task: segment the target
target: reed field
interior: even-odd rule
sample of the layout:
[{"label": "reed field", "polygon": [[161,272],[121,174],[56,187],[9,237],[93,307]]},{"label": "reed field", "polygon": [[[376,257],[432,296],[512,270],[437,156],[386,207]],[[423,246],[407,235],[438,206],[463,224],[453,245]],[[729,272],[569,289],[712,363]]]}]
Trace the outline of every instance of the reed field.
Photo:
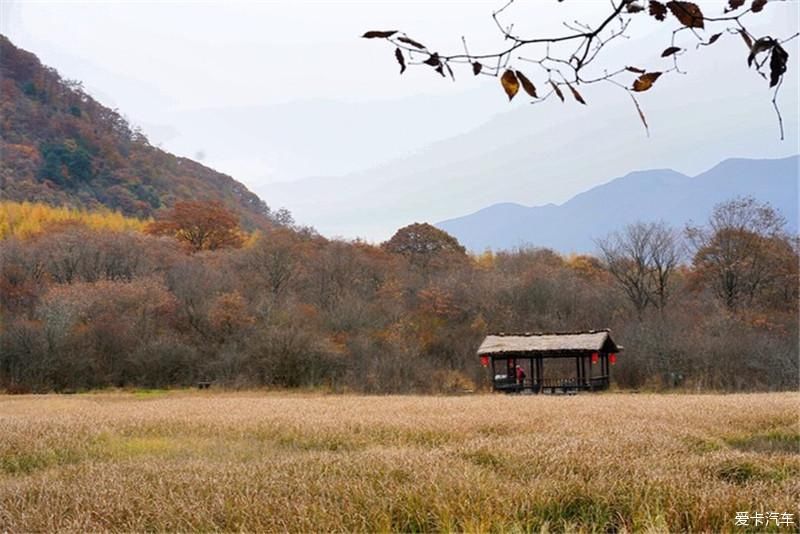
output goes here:
[{"label": "reed field", "polygon": [[[0,396],[0,532],[109,531],[339,531],[596,532],[619,531],[796,532],[800,499],[800,394],[789,393],[717,395],[605,393],[570,396],[370,396],[248,392],[228,393],[210,390],[27,396]],[[741,511],[794,513],[795,526],[735,526],[734,517]]]}]

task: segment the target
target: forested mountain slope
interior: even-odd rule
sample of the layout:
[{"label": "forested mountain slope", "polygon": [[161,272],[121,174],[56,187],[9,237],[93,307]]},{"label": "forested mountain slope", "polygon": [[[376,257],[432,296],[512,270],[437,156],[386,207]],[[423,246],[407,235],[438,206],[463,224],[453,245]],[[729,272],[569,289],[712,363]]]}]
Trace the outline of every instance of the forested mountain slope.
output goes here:
[{"label": "forested mountain slope", "polygon": [[90,208],[104,206],[132,216],[149,217],[159,208],[171,206],[177,200],[221,200],[241,217],[243,225],[251,227],[267,224],[272,217],[269,207],[245,186],[232,178],[189,159],[178,157],[150,145],[145,136],[130,125],[118,111],[105,107],[83,91],[80,83],[64,79],[53,69],[43,65],[35,55],[16,47],[4,36],[0,35],[0,191],[3,199],[41,201],[51,204]]}]

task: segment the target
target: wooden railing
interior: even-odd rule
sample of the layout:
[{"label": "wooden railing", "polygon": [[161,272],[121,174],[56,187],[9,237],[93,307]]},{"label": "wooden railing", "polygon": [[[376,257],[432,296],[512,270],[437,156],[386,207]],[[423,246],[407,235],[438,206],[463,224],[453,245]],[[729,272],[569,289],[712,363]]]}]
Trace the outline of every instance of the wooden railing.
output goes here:
[{"label": "wooden railing", "polygon": [[538,392],[545,390],[555,391],[560,390],[564,391],[589,389],[593,390],[600,389],[606,389],[609,385],[609,375],[588,378],[580,382],[576,377],[564,378],[543,378],[537,381],[527,377],[521,384],[512,379],[498,380],[494,382],[494,386],[495,390],[508,391],[532,390]]},{"label": "wooden railing", "polygon": [[544,378],[538,383],[543,387],[549,388],[556,387],[577,387],[584,384],[580,384],[577,378],[566,378],[562,379],[548,378]]}]

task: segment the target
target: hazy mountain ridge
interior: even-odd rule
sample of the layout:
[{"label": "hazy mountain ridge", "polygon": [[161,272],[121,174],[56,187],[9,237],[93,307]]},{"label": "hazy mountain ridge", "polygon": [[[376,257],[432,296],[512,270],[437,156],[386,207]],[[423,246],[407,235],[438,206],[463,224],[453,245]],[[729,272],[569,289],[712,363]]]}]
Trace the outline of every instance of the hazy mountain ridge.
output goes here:
[{"label": "hazy mountain ridge", "polygon": [[691,221],[702,224],[716,204],[737,196],[752,196],[779,209],[787,221],[787,228],[794,233],[798,228],[798,175],[799,155],[786,158],[765,160],[749,159],[728,159],[693,178],[669,169],[662,169],[633,172],[577,195],[563,204],[530,207],[508,203],[495,204],[466,216],[442,221],[437,226],[457,237],[462,244],[474,251],[507,249],[527,244],[552,248],[564,252],[591,252],[595,250],[594,240],[631,222],[663,220],[678,228]]},{"label": "hazy mountain ridge", "polygon": [[[748,125],[757,120],[752,143],[744,145],[728,131],[717,132],[712,121],[699,121],[695,138],[712,140],[707,143],[687,143],[684,131],[672,131],[666,108],[654,102],[648,111],[658,130],[648,142],[643,132],[628,129],[609,135],[608,125],[635,117],[620,118],[609,108],[597,108],[589,118],[586,110],[573,106],[540,106],[514,107],[472,130],[431,144],[409,156],[393,160],[374,167],[340,176],[316,177],[285,183],[267,184],[258,190],[274,204],[288,207],[299,221],[315,226],[323,235],[367,238],[374,241],[386,240],[398,228],[416,221],[447,221],[486,206],[509,201],[531,206],[547,202],[564,202],[601,181],[623,175],[632,169],[665,168],[677,165],[692,175],[730,157],[771,158],[787,157],[795,151],[796,122],[786,129],[791,134],[785,143],[776,143],[767,123],[755,112],[741,119]],[[701,110],[692,109],[691,113],[699,115]]]},{"label": "hazy mountain ridge", "polygon": [[0,35],[0,77],[2,81],[0,103],[3,119],[0,123],[0,189],[4,200],[35,201],[93,209],[103,206],[137,217],[149,217],[157,210],[181,200],[220,200],[237,213],[246,225],[252,227],[268,223],[271,214],[267,205],[244,185],[230,177],[189,159],[176,156],[152,146],[142,133],[131,127],[119,112],[102,105],[84,91],[79,83],[63,79],[55,70],[42,64],[34,54],[16,47],[4,36]]}]

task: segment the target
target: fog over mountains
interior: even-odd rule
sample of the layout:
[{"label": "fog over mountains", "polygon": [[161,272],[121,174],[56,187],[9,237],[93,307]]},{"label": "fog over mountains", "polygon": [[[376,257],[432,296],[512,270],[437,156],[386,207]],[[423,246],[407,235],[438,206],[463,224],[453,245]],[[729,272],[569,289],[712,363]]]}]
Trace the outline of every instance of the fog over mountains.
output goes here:
[{"label": "fog over mountains", "polygon": [[[672,169],[686,177],[699,175],[728,158],[773,159],[798,154],[798,102],[789,96],[797,93],[797,80],[787,80],[780,98],[787,137],[781,143],[774,114],[761,77],[737,69],[742,66],[722,55],[713,63],[723,48],[716,48],[703,66],[697,64],[692,76],[660,78],[658,91],[640,96],[651,129],[648,138],[631,103],[616,87],[592,87],[589,105],[555,101],[532,105],[523,99],[495,104],[496,114],[471,127],[466,120],[454,121],[462,132],[445,137],[443,125],[458,113],[486,117],[487,102],[482,91],[459,100],[458,107],[442,104],[447,113],[432,113],[430,105],[404,105],[389,101],[367,107],[352,106],[353,116],[333,115],[321,130],[298,111],[297,124],[306,123],[308,144],[295,143],[309,159],[324,152],[314,148],[319,129],[343,159],[327,166],[341,170],[350,165],[353,170],[342,174],[328,173],[295,180],[255,185],[254,190],[271,205],[289,207],[297,221],[314,226],[326,237],[365,238],[375,243],[388,239],[398,228],[414,222],[448,221],[499,203],[513,203],[529,206],[564,203],[583,192],[636,170]],[[719,177],[712,188],[711,204],[738,194],[759,194],[758,179],[745,184]],[[392,156],[386,148],[373,153],[383,162],[354,166],[352,155],[362,150],[368,155],[381,141],[406,153]],[[562,250],[590,248],[592,236],[585,235],[581,242],[544,243]],[[727,96],[707,92],[711,83],[725,84],[733,93]],[[493,249],[516,245],[521,237],[514,231]],[[383,127],[363,128],[369,123],[359,116],[367,110]],[[464,236],[468,245],[482,249],[487,243]],[[614,211],[628,200],[620,197],[607,206]],[[726,40],[724,47],[742,47],[740,42]],[[693,216],[706,216],[708,212],[692,211]],[[402,112],[403,119],[398,121],[395,109]],[[488,89],[501,90],[491,83]]]},{"label": "fog over mountains", "polygon": [[659,169],[633,172],[577,195],[564,203],[530,207],[514,203],[498,203],[463,217],[442,221],[436,225],[458,238],[460,242],[473,251],[509,249],[527,245],[547,247],[563,252],[592,252],[596,250],[594,240],[635,221],[664,221],[680,229],[690,222],[703,224],[716,204],[738,196],[752,196],[777,208],[786,219],[788,230],[796,233],[798,229],[798,172],[800,157],[793,156],[780,159],[728,159],[693,178],[669,169]]},{"label": "fog over mountains", "polygon": [[[521,94],[510,103],[496,78],[473,75],[468,64],[455,69],[456,82],[425,69],[410,69],[401,76],[391,49],[360,38],[366,28],[397,27],[441,50],[461,47],[461,36],[468,35],[471,49],[493,50],[501,39],[490,16],[496,5],[464,2],[455,21],[450,2],[406,3],[314,4],[313,18],[304,2],[208,4],[192,10],[193,24],[185,25],[185,7],[171,3],[64,4],[21,2],[9,4],[1,25],[18,45],[37,54],[65,78],[81,80],[99,102],[126,115],[133,126],[140,126],[154,146],[201,163],[239,181],[273,208],[287,207],[299,224],[314,226],[322,235],[381,242],[407,223],[447,221],[502,203],[536,206],[567,203],[574,196],[638,169],[671,169],[692,177],[729,158],[783,158],[799,153],[798,79],[790,70],[777,97],[785,125],[785,140],[781,142],[768,82],[747,66],[748,51],[739,36],[725,33],[712,46],[697,48],[694,35],[682,40],[681,69],[689,74],[661,76],[656,87],[638,97],[650,128],[647,134],[627,93],[607,83],[581,88],[587,105],[554,99],[534,105]],[[588,78],[628,64],[660,73],[674,64],[660,53],[672,40],[672,28],[661,23],[632,27],[629,38],[609,43],[608,53]],[[546,34],[577,16],[583,23],[605,16],[606,3],[576,2],[514,4],[517,31]],[[772,1],[748,28],[755,35],[793,35],[797,30],[796,4]],[[517,63],[540,88],[546,79],[533,65]],[[800,39],[784,43],[791,59],[800,57]],[[728,195],[747,192],[721,180],[718,185]],[[516,234],[493,247],[517,244]],[[559,250],[588,244],[558,243]],[[609,211],[617,210],[624,199],[615,199]],[[631,84],[636,75],[621,80]]]}]

